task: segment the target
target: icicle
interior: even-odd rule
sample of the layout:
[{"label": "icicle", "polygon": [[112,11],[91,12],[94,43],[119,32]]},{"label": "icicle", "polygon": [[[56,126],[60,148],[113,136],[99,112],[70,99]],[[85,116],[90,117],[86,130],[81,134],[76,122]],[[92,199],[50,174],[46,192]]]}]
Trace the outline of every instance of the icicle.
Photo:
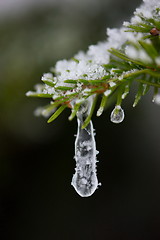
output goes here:
[{"label": "icicle", "polygon": [[110,116],[112,122],[115,123],[121,123],[124,119],[124,112],[120,105],[116,105],[111,114],[111,118]]},{"label": "icicle", "polygon": [[94,193],[97,188],[98,184],[98,180],[96,174],[96,153],[97,155],[96,146],[94,135],[94,131],[92,122],[90,121],[86,128],[82,129],[82,126],[86,117],[87,117],[90,109],[90,103],[88,102],[87,101],[86,105],[81,106],[81,109],[78,111],[77,116],[78,127],[77,136],[75,142],[75,156],[76,164],[75,173],[73,176],[71,184],[72,184],[78,194],[82,197],[86,197],[90,196]]}]

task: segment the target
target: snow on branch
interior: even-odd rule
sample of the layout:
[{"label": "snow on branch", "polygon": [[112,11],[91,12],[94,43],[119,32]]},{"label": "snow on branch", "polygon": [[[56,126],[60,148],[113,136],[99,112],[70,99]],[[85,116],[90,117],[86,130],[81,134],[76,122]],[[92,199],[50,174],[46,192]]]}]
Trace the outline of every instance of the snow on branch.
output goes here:
[{"label": "snow on branch", "polygon": [[75,55],[72,59],[58,61],[55,66],[51,68],[50,73],[45,73],[41,79],[43,83],[35,86],[35,91],[29,91],[26,96],[39,97],[45,97],[50,99],[50,103],[46,106],[39,108],[36,114],[46,116],[51,116],[47,122],[51,122],[59,116],[66,107],[71,108],[71,114],[68,119],[71,120],[76,116],[78,121],[78,129],[75,148],[76,171],[72,180],[72,184],[78,193],[82,196],[91,196],[99,184],[96,175],[96,150],[92,124],[91,119],[97,103],[97,97],[102,98],[96,116],[100,116],[108,103],[108,98],[112,98],[116,99],[115,107],[111,114],[111,121],[114,123],[119,123],[123,121],[124,117],[124,111],[121,106],[123,101],[128,95],[133,82],[137,82],[137,92],[132,106],[135,107],[143,96],[148,92],[151,87],[154,88],[153,101],[159,104],[159,97],[158,90],[160,87],[160,0],[144,0],[141,6],[135,10],[134,15],[129,22],[125,22],[121,28],[107,28],[107,37],[105,41],[97,43],[97,45],[91,45],[86,53],[81,51]]}]

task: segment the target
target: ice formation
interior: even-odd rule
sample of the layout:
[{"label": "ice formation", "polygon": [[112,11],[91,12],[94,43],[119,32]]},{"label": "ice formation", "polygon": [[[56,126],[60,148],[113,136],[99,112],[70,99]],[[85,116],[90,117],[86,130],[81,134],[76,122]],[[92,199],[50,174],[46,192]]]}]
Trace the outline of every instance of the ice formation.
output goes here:
[{"label": "ice formation", "polygon": [[152,101],[156,104],[159,105],[160,105],[160,94],[159,93],[155,95]]},{"label": "ice formation", "polygon": [[[143,33],[126,32],[128,25],[143,22],[140,16],[148,18],[153,18],[153,15],[159,17],[159,12],[155,13],[155,9],[160,7],[160,0],[143,0],[143,4],[138,8],[136,9],[135,13],[130,22],[124,22],[123,26],[119,29],[114,28],[114,29],[107,28],[107,40],[103,42],[100,42],[96,45],[89,46],[88,51],[85,53],[81,51],[74,56],[73,59],[67,60],[62,60],[57,62],[54,68],[50,69],[52,73],[45,73],[42,77],[43,84],[36,86],[36,93],[41,94],[46,94],[55,101],[62,99],[68,99],[61,104],[69,104],[73,113],[75,104],[82,103],[76,114],[77,115],[78,129],[77,136],[75,142],[75,158],[76,164],[75,173],[72,179],[72,185],[80,196],[85,197],[91,196],[97,188],[98,182],[96,172],[96,155],[97,153],[92,122],[90,121],[88,125],[83,129],[82,126],[90,111],[93,99],[89,93],[93,90],[94,81],[105,79],[106,80],[108,75],[110,74],[111,79],[107,82],[102,92],[104,97],[104,102],[117,86],[117,82],[123,81],[127,74],[136,73],[137,69],[132,68],[128,71],[121,72],[119,76],[115,72],[119,69],[112,68],[109,74],[104,65],[110,64],[110,53],[108,50],[112,48],[119,50],[124,46],[123,50],[126,57],[138,60],[142,63],[144,62],[148,64],[153,63],[153,59],[144,50],[137,48],[136,43],[143,38]],[[111,114],[110,118],[113,123],[119,123],[123,121],[124,117],[124,112],[120,105],[118,102]],[[35,114],[47,116],[52,112],[55,112],[53,107],[45,109],[41,108]],[[129,86],[127,83],[121,96],[121,100],[125,98],[129,92]],[[97,116],[101,115],[105,106],[102,104],[97,112]],[[154,99],[155,103],[160,104],[160,98],[158,94]],[[35,92],[28,91],[27,96],[35,96]],[[158,56],[155,61],[160,66],[160,57]],[[83,85],[84,81],[89,81],[90,85]],[[69,100],[71,95],[74,95],[74,99]],[[126,47],[125,44],[127,41],[130,42]],[[145,43],[150,44],[149,40]],[[135,102],[133,106],[135,106],[137,102]],[[72,116],[68,119],[72,120]]]},{"label": "ice formation", "polygon": [[113,110],[111,114],[111,118],[110,116],[112,122],[115,123],[121,123],[124,119],[124,112],[122,108],[120,107],[122,106],[117,105]]},{"label": "ice formation", "polygon": [[90,121],[86,128],[82,129],[83,124],[84,120],[87,116],[89,111],[89,102],[87,102],[80,107],[82,108],[78,111],[77,115],[78,129],[75,144],[75,158],[76,164],[75,173],[73,176],[72,181],[71,183],[77,192],[81,197],[86,197],[90,196],[94,193],[98,186],[98,181],[96,173],[96,155],[97,153],[95,140],[94,135],[94,131],[92,122]]}]

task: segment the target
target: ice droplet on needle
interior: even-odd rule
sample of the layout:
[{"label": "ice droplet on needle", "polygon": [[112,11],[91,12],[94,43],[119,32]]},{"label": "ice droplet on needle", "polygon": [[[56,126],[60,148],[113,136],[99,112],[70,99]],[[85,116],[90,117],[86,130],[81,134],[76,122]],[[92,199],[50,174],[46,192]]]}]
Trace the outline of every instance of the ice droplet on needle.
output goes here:
[{"label": "ice droplet on needle", "polygon": [[115,106],[115,107],[111,113],[111,117],[110,118],[113,123],[121,123],[124,119],[124,112],[120,105],[119,105]]}]

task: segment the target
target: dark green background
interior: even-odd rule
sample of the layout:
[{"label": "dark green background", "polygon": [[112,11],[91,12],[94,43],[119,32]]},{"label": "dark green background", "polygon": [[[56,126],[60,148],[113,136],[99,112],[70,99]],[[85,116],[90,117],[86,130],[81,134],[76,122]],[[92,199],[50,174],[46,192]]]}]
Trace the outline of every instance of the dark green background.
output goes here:
[{"label": "dark green background", "polygon": [[160,224],[159,209],[160,196],[159,192],[160,178],[160,135],[159,130],[160,108],[151,102],[151,94],[147,95],[134,110],[132,106],[134,93],[124,102],[126,117],[122,124],[116,125],[110,122],[109,117],[114,106],[109,107],[105,113],[99,118],[95,117],[93,119],[96,135],[97,148],[100,152],[98,156],[98,177],[102,185],[91,198],[80,198],[70,184],[75,167],[74,154],[74,143],[76,131],[76,120],[68,122],[69,111],[67,109],[53,124],[47,124],[46,119],[34,117],[33,112],[36,107],[47,104],[45,100],[27,98],[24,93],[32,89],[34,84],[39,83],[42,74],[49,71],[49,68],[55,64],[57,60],[71,57],[80,50],[87,50],[87,46],[96,43],[105,39],[106,27],[120,27],[123,21],[129,20],[132,13],[141,1],[114,0],[110,1],[105,0],[89,1],[61,1],[61,5],[58,0],[49,5],[45,4],[32,6],[25,11],[17,10],[16,13],[11,9],[10,13],[3,14],[0,19],[0,235],[2,240],[73,240],[121,240],[160,239],[159,222]]}]

